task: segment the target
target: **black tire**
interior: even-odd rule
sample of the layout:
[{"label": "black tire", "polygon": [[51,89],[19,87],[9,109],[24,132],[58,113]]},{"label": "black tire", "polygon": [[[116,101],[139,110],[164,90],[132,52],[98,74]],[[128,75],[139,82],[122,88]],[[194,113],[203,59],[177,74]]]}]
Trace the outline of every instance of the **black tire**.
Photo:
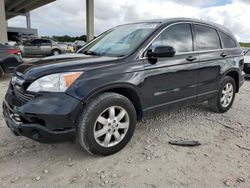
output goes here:
[{"label": "black tire", "polygon": [[4,72],[1,66],[0,67],[0,77],[1,79],[4,74]]},{"label": "black tire", "polygon": [[56,49],[52,50],[51,54],[53,55],[57,55],[61,54],[61,51],[59,49]]},{"label": "black tire", "polygon": [[[106,156],[111,155],[119,151],[127,145],[133,135],[137,120],[135,107],[129,99],[119,94],[107,92],[99,95],[95,97],[86,105],[85,109],[82,113],[78,124],[77,131],[78,140],[80,144],[85,150],[91,154]],[[108,147],[104,147],[99,144],[94,136],[94,131],[97,122],[97,118],[106,110],[112,106],[116,106],[121,107],[126,110],[126,114],[129,118],[129,125],[126,132],[123,138],[116,145]]]},{"label": "black tire", "polygon": [[[210,109],[215,112],[220,113],[224,113],[228,111],[231,107],[234,101],[236,92],[236,85],[235,80],[231,77],[227,76],[222,80],[220,88],[216,96],[217,97],[215,97],[209,101],[208,102]],[[221,99],[223,95],[222,92],[225,87],[228,83],[232,84],[233,88],[232,99],[230,103],[225,107],[222,104]]]}]

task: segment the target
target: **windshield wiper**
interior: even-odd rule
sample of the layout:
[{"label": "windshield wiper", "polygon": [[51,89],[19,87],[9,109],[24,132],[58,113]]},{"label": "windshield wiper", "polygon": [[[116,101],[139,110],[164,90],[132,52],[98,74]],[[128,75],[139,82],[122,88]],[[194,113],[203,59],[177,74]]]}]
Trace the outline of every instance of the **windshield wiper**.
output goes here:
[{"label": "windshield wiper", "polygon": [[93,51],[85,51],[83,53],[86,55],[90,55],[99,56],[101,55]]}]

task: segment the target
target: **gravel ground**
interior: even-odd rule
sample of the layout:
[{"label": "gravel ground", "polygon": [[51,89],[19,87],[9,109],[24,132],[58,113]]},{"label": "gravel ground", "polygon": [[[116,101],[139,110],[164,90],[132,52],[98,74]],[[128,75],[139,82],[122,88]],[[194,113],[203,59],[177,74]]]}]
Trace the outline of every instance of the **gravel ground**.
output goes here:
[{"label": "gravel ground", "polygon": [[[141,121],[138,125],[134,135],[130,143],[120,152],[114,155],[107,157],[102,157],[90,156],[85,152],[76,144],[72,143],[50,144],[44,145],[23,137],[15,137],[6,126],[2,114],[2,110],[0,110],[0,188],[11,187],[39,187],[43,188],[48,187],[110,187],[121,188],[125,187],[138,188],[159,188],[174,187],[178,188],[183,187],[201,188],[240,187],[250,188],[250,149],[250,118],[249,114],[250,110],[250,81],[246,81],[240,92],[237,96],[233,107],[226,114],[218,114],[210,112],[203,104],[170,111],[152,118]],[[191,148],[168,145],[168,141],[178,139],[179,138],[197,140],[201,142],[201,146]],[[6,91],[10,76],[5,76],[0,82],[0,102],[2,102]]]}]

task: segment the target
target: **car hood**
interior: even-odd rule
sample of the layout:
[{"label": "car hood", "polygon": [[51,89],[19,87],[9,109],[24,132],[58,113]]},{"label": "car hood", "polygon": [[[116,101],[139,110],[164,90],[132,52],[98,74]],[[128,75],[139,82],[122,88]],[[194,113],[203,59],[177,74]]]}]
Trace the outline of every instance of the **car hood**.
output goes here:
[{"label": "car hood", "polygon": [[99,68],[113,65],[117,62],[118,58],[116,57],[107,57],[93,56],[81,54],[63,54],[65,55],[61,55],[44,58],[31,62],[27,62],[17,67],[15,74],[20,76],[24,78],[26,80],[32,80],[36,79],[45,75],[62,72],[75,71],[85,71],[91,69]]}]

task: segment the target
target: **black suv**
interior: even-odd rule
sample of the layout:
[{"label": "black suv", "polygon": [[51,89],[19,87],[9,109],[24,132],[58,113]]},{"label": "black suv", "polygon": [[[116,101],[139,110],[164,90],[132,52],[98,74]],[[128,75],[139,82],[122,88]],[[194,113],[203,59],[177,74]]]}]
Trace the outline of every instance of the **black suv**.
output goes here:
[{"label": "black suv", "polygon": [[36,62],[19,66],[12,79],[3,104],[4,116],[8,126],[17,135],[22,135],[43,143],[70,140],[76,137],[82,147],[92,154],[109,155],[121,150],[131,139],[137,121],[144,117],[171,106],[191,104],[203,101],[209,101],[209,104],[214,111],[222,113],[227,111],[233,103],[235,95],[244,81],[243,64],[243,52],[233,35],[226,29],[215,24],[193,19],[167,19],[149,21],[118,26],[105,32],[89,43],[76,55],[68,54],[46,58]]}]

